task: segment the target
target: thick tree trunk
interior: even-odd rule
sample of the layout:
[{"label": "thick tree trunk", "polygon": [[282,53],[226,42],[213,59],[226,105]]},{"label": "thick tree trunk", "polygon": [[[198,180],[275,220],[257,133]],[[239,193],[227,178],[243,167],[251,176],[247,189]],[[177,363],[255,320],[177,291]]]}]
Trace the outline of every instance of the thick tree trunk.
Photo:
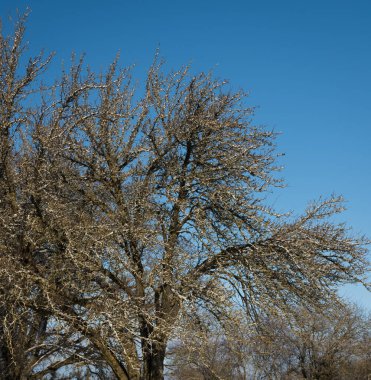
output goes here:
[{"label": "thick tree trunk", "polygon": [[147,353],[144,362],[143,372],[140,380],[164,380],[164,363],[166,348],[166,343],[152,343],[151,347],[147,347],[152,351]]},{"label": "thick tree trunk", "polygon": [[[173,324],[180,310],[179,300],[175,298],[173,293],[168,285],[165,284],[155,292],[155,300],[156,312],[159,320],[156,333],[153,336],[153,327],[144,320],[142,320],[142,326],[141,330],[142,338],[143,366],[141,380],[164,380],[164,363],[168,339],[169,329]],[[149,340],[150,335],[152,335],[152,341]]]}]

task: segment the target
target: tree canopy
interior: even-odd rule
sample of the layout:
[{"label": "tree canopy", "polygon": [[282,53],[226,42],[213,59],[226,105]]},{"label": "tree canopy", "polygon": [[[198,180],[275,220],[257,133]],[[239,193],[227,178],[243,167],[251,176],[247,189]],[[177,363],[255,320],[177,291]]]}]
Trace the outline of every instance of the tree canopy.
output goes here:
[{"label": "tree canopy", "polygon": [[39,84],[51,57],[33,56],[24,67],[24,22],[21,18],[12,36],[0,38],[0,279],[2,286],[0,297],[0,367],[6,379],[47,379],[79,368],[97,378],[140,379],[163,379],[167,345],[170,340],[187,333],[187,326],[198,323],[206,314],[224,328],[238,325],[241,319],[288,312],[293,305],[304,304],[310,307],[320,307],[333,296],[338,283],[363,281],[366,268],[366,239],[352,236],[346,226],[333,223],[331,216],[343,210],[341,197],[331,197],[310,204],[303,216],[280,215],[267,205],[264,196],[271,188],[283,184],[276,176],[275,133],[252,123],[253,108],[247,107],[245,93],[231,91],[224,82],[204,73],[193,75],[188,66],[166,74],[158,57],[148,71],[143,94],[132,85],[131,69],[119,69],[117,60],[103,73],[94,73],[78,59],[51,85]]}]

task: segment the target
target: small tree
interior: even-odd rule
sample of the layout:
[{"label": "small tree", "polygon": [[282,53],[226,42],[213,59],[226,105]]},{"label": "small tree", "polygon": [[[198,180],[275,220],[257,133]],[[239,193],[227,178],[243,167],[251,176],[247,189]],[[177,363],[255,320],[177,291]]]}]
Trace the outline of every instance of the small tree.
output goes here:
[{"label": "small tree", "polygon": [[231,379],[240,380],[255,379],[254,356],[254,349],[253,340],[255,337],[254,332],[256,332],[255,325],[251,323],[249,324],[243,319],[238,323],[224,324],[224,329],[220,330],[218,324],[214,324],[214,319],[204,313],[202,320],[197,323],[190,324],[187,330],[187,335],[176,341],[172,342],[168,350],[168,378],[172,380],[226,380]]},{"label": "small tree", "polygon": [[240,324],[237,330],[226,329],[222,332],[216,330],[208,324],[198,324],[190,327],[187,339],[174,343],[169,351],[170,361],[170,379],[218,380],[276,379],[310,379],[325,380],[333,379],[346,380],[350,378],[360,380],[366,379],[370,372],[370,318],[355,307],[337,302],[321,312],[300,307],[292,310],[291,316],[286,315],[262,318],[257,325]]},{"label": "small tree", "polygon": [[366,379],[371,370],[370,363],[370,318],[354,307],[338,303],[328,307],[324,313],[316,313],[301,308],[297,310],[295,318],[278,320],[268,320],[260,325],[260,332],[252,339],[254,346],[252,350],[254,366],[258,369],[262,377],[278,379],[317,379],[321,380],[332,379]]},{"label": "small tree", "polygon": [[[118,70],[116,60],[103,75],[84,70],[82,61],[77,62],[50,88],[41,87],[35,94],[37,76],[46,66],[39,57],[31,60],[21,76],[20,59],[23,52],[21,41],[24,27],[20,21],[13,39],[1,38],[1,106],[0,219],[1,279],[7,290],[2,293],[1,310],[5,349],[14,365],[16,358],[13,349],[18,322],[23,326],[33,325],[33,319],[19,317],[35,314],[35,323],[42,319],[42,334],[32,333],[39,343],[28,345],[26,352],[36,356],[25,376],[45,376],[65,364],[88,365],[104,362],[119,379],[162,379],[167,344],[174,336],[181,336],[185,326],[205,310],[222,325],[235,321],[238,308],[253,316],[257,313],[286,312],[295,303],[324,304],[338,283],[361,281],[365,268],[365,239],[350,236],[345,226],[332,223],[329,218],[343,209],[340,198],[334,197],[311,204],[303,216],[296,218],[281,216],[264,204],[264,193],[273,186],[281,186],[275,175],[274,133],[251,125],[252,109],[245,106],[245,94],[226,90],[226,83],[214,80],[209,74],[190,75],[188,67],[165,75],[157,58],[148,73],[144,95],[140,96],[132,89],[130,69]],[[71,347],[67,350],[57,343],[47,361],[47,353],[37,356],[38,349],[46,346],[48,332]],[[52,329],[62,325],[61,336]],[[49,364],[57,359],[59,364]]]}]

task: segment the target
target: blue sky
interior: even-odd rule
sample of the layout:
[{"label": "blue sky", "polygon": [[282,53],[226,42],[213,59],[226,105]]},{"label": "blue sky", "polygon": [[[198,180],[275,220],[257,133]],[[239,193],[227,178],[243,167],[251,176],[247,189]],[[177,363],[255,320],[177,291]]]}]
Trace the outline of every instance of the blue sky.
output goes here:
[{"label": "blue sky", "polygon": [[[43,48],[46,52],[57,51],[50,74],[60,69],[62,60],[68,61],[72,52],[85,53],[87,62],[95,69],[104,68],[120,50],[122,65],[136,64],[139,79],[149,65],[158,47],[165,58],[169,67],[176,68],[185,63],[191,63],[195,71],[214,69],[216,76],[228,79],[234,89],[242,88],[250,93],[249,104],[257,107],[255,122],[281,133],[278,139],[278,151],[286,153],[281,162],[284,166],[283,176],[286,180],[287,188],[272,195],[274,204],[281,211],[289,209],[297,213],[304,209],[307,201],[332,193],[343,194],[347,201],[347,210],[339,219],[352,225],[355,232],[371,236],[371,9],[371,2],[367,0],[337,1],[332,0],[292,1],[285,0],[237,1],[120,0],[74,0],[57,1],[43,0],[0,0],[0,14],[7,30],[7,17],[15,14],[16,7],[22,11],[28,6],[32,9],[26,37],[30,42],[30,52],[35,53]],[[371,296],[360,287],[347,287],[341,293],[371,310]]]}]

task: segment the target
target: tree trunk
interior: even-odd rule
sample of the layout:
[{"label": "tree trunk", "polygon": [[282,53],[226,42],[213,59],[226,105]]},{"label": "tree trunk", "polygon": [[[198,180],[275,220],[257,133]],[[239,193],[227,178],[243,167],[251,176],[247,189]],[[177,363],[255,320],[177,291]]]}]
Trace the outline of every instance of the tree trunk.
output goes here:
[{"label": "tree trunk", "polygon": [[152,351],[146,353],[144,363],[143,372],[140,380],[164,380],[164,363],[166,348],[166,343],[161,342],[161,343],[155,342],[157,343],[152,343],[151,347],[147,347]]},{"label": "tree trunk", "polygon": [[155,299],[156,311],[159,318],[163,325],[160,324],[156,326],[158,332],[153,337],[153,341],[149,341],[148,338],[153,331],[153,327],[143,320],[141,332],[143,340],[142,339],[143,367],[141,380],[164,380],[164,363],[168,338],[168,332],[164,332],[171,326],[173,326],[179,312],[180,308],[179,300],[176,298],[168,285],[166,283],[155,292]]}]

